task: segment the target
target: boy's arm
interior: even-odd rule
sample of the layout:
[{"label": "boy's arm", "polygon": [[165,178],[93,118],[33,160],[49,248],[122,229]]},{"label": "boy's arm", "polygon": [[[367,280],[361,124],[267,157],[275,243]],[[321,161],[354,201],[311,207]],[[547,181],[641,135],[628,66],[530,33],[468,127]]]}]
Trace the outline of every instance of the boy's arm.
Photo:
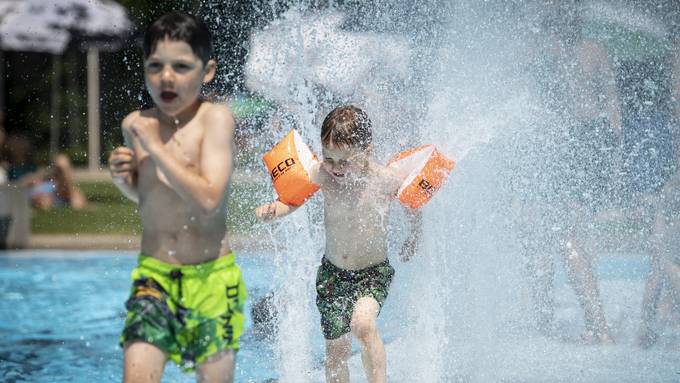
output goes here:
[{"label": "boy's arm", "polygon": [[283,217],[293,212],[298,209],[298,206],[287,205],[277,199],[276,201],[266,204],[259,206],[256,210],[256,217],[260,220],[264,222],[269,222],[275,219]]},{"label": "boy's arm", "polygon": [[215,213],[221,205],[233,170],[233,161],[232,154],[234,126],[234,121],[231,113],[226,106],[218,105],[211,105],[209,110],[201,118],[204,125],[204,133],[200,150],[200,173],[191,172],[168,151],[160,139],[157,126],[147,123],[142,126],[136,126],[132,129],[156,165],[165,176],[170,187],[184,200],[194,208],[204,214]]},{"label": "boy's arm", "polygon": [[422,235],[422,211],[418,209],[414,210],[407,208],[407,212],[406,215],[408,222],[409,233],[407,238],[402,246],[400,253],[400,259],[405,262],[409,261],[415,254],[418,242],[419,242]]},{"label": "boy's arm", "polygon": [[[402,246],[400,253],[400,259],[405,262],[409,261],[415,254],[417,249],[417,245],[422,235],[422,211],[419,209],[411,209],[403,206],[406,212],[406,218],[408,222],[408,235]],[[398,199],[398,192],[404,181],[404,176],[397,173],[394,169],[387,167],[381,167],[383,181],[385,184],[385,191],[391,198]]]},{"label": "boy's arm", "polygon": [[[299,206],[288,205],[278,200],[277,200],[270,203],[259,206],[255,212],[257,218],[264,222],[269,222],[275,219],[283,217],[293,212],[299,208]],[[311,182],[316,184],[322,186],[325,181],[324,173],[320,171],[321,161],[313,164],[309,171],[309,177]]]},{"label": "boy's arm", "polygon": [[133,149],[133,144],[129,133],[127,129],[129,129],[129,123],[132,118],[130,114],[123,122],[123,134],[125,146],[121,146],[114,149],[111,153],[108,160],[110,171],[114,185],[119,189],[124,196],[136,203],[140,201],[137,186],[137,165],[135,153]]}]

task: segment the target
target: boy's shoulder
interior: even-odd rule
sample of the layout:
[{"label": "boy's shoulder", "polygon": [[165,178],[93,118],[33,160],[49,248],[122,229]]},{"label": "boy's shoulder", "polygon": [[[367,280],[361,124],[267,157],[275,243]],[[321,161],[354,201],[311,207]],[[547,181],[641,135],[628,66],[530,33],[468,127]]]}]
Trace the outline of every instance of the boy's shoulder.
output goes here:
[{"label": "boy's shoulder", "polygon": [[233,115],[230,109],[226,104],[209,102],[210,101],[203,101],[199,110],[199,118],[201,123],[209,125],[229,126],[234,125],[234,120]]},{"label": "boy's shoulder", "polygon": [[390,195],[396,195],[397,192],[404,180],[404,177],[401,175],[391,167],[378,163],[372,163],[371,166],[373,172],[376,178],[383,189],[385,194]]},{"label": "boy's shoulder", "polygon": [[215,145],[222,145],[226,144],[233,139],[235,128],[235,122],[231,111],[226,105],[204,101],[201,105],[195,117],[195,124],[199,125],[200,130],[204,140]]}]

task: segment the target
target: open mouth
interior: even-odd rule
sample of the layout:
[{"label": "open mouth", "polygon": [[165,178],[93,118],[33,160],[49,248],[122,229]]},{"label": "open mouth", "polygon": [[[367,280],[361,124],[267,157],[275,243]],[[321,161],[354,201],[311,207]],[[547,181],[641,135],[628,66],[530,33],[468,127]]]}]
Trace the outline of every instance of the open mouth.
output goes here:
[{"label": "open mouth", "polygon": [[172,91],[162,91],[160,95],[162,101],[166,102],[170,102],[174,100],[177,96],[177,93],[176,93]]},{"label": "open mouth", "polygon": [[343,173],[332,172],[332,174],[336,177],[341,178],[345,176],[345,174]]}]

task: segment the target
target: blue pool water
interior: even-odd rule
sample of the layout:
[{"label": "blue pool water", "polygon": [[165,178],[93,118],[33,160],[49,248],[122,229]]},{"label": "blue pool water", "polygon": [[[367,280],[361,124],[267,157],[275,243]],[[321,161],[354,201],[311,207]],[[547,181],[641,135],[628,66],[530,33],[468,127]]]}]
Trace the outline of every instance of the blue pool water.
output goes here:
[{"label": "blue pool water", "polygon": [[[129,274],[136,261],[133,253],[111,252],[71,252],[52,251],[48,252],[0,252],[0,382],[120,382],[122,372],[122,352],[117,343],[124,319],[124,304],[129,290]],[[650,350],[642,350],[634,345],[647,262],[645,256],[633,255],[600,256],[598,267],[604,304],[617,342],[615,346],[583,346],[569,340],[580,332],[581,312],[563,273],[559,273],[556,283],[556,320],[560,335],[555,339],[548,339],[529,332],[510,331],[497,333],[491,345],[479,345],[481,334],[449,341],[456,353],[443,375],[442,382],[632,382],[646,381],[675,382],[680,376],[679,328],[673,328],[660,345]],[[418,340],[411,337],[410,324],[402,320],[409,294],[410,274],[428,259],[420,258],[406,264],[393,262],[397,272],[389,298],[379,318],[379,326],[386,344],[389,382],[412,382],[413,370],[428,366],[413,366],[413,347],[418,347]],[[263,383],[279,380],[275,345],[254,332],[249,315],[237,362],[236,382]],[[249,306],[277,286],[270,254],[242,254],[239,259],[249,290]],[[322,382],[323,341],[317,327],[309,330],[314,333],[313,369],[308,375],[308,382]],[[168,364],[163,382],[193,382],[195,376],[184,374],[174,364]],[[355,344],[354,354],[350,361],[353,382],[365,382]],[[479,363],[480,351],[486,352],[487,362]],[[302,293],[299,298],[308,300],[313,311],[313,297],[304,297]],[[461,312],[446,313],[454,320]]]},{"label": "blue pool water", "polygon": [[[4,252],[0,258],[0,380],[4,382],[115,382],[121,380],[122,364],[122,350],[117,346],[125,315],[124,304],[129,291],[130,273],[137,259],[132,253],[106,252],[51,252]],[[275,377],[272,347],[254,333],[248,315],[247,329],[241,340],[242,350],[238,353],[236,376],[236,382],[260,382]],[[263,256],[252,255],[238,259],[247,280],[250,295],[249,304],[263,295],[272,288],[272,268]],[[194,382],[193,375],[184,374],[172,364],[167,364],[164,382]]]}]

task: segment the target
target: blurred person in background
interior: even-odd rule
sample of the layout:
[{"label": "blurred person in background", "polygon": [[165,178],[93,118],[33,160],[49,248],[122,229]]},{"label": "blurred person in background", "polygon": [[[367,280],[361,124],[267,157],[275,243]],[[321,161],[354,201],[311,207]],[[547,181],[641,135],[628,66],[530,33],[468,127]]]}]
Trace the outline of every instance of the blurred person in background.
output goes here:
[{"label": "blurred person in background", "polygon": [[641,313],[641,321],[638,336],[638,342],[641,347],[646,348],[651,347],[657,340],[665,322],[669,322],[675,312],[675,318],[680,308],[680,172],[676,172],[666,184],[662,190],[658,199],[652,232],[650,259],[650,271],[646,282]]},{"label": "blurred person in background", "polygon": [[[663,333],[663,327],[674,319],[677,321],[680,310],[680,170],[676,167],[675,172],[664,186],[657,199],[652,235],[650,258],[650,271],[646,282],[641,313],[641,321],[638,336],[638,343],[642,348],[652,347]],[[680,163],[680,143],[677,136],[677,123],[680,119],[680,26],[678,24],[673,43],[671,66],[671,99],[675,120],[674,138],[676,163]]]},{"label": "blurred person in background", "polygon": [[54,158],[51,165],[46,168],[39,168],[33,159],[33,145],[27,136],[13,134],[7,139],[7,150],[9,159],[8,168],[8,180],[13,183],[28,187],[32,206],[39,209],[46,210],[57,207],[69,207],[73,209],[81,209],[86,206],[87,201],[85,196],[75,183],[74,172],[70,159],[64,154],[57,154]]},{"label": "blurred person in background", "polygon": [[69,207],[76,210],[84,208],[87,204],[87,200],[83,192],[77,186],[74,179],[74,171],[68,156],[60,153],[56,155],[51,166],[46,171],[46,175],[37,179],[33,184],[30,192],[32,205],[37,208],[44,210],[59,207]]},{"label": "blurred person in background", "polygon": [[[557,252],[563,255],[571,285],[584,312],[585,329],[580,338],[584,343],[612,343],[612,339],[600,297],[598,282],[593,269],[593,255],[585,248],[584,240],[593,230],[593,220],[597,213],[608,206],[608,201],[614,199],[617,169],[621,162],[617,155],[621,132],[621,115],[613,68],[609,55],[600,42],[583,36],[583,26],[578,7],[559,4],[542,20],[543,40],[539,44],[535,70],[539,91],[544,102],[546,127],[554,148],[548,155],[549,160],[542,172],[550,175],[541,181],[547,185],[536,185],[529,190],[530,197],[521,209],[525,222],[519,224],[521,238],[539,330],[550,334],[554,312],[554,299],[552,295],[555,271],[552,253]],[[534,204],[537,193],[541,195],[542,204]]]}]

